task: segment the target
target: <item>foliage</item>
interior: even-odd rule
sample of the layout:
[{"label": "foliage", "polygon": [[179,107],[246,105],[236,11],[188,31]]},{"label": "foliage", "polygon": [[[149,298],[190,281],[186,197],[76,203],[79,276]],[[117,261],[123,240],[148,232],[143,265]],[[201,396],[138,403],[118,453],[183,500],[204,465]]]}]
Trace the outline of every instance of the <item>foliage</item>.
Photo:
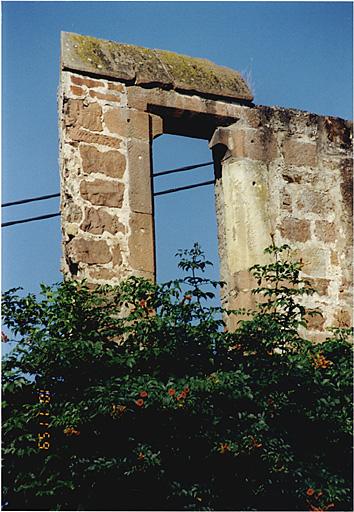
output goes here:
[{"label": "foliage", "polygon": [[[312,290],[300,276],[301,264],[287,261],[287,246],[267,248],[272,263],[251,268],[259,287],[254,291],[260,298],[258,309],[240,322],[235,333],[225,330],[223,318],[236,313],[207,305],[220,284],[202,276],[208,264],[196,243],[191,251],[179,251],[180,266],[187,274],[185,278],[158,285],[133,276],[116,288],[104,286],[92,290],[84,282],[66,281],[54,287],[42,286],[42,300],[31,294],[23,298],[13,289],[3,295],[4,323],[17,339],[16,347],[3,362],[3,508],[9,510],[304,510],[351,510],[351,349],[346,332],[337,330],[322,344],[315,345],[300,337],[298,331],[305,323],[305,309],[297,300]],[[50,425],[40,426],[44,417]]]}]

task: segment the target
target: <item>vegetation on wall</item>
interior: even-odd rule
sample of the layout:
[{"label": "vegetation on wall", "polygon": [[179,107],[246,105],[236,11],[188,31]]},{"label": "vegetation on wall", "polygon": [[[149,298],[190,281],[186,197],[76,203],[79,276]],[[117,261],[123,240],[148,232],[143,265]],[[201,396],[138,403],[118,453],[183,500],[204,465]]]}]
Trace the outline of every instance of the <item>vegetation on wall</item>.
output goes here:
[{"label": "vegetation on wall", "polygon": [[7,355],[3,364],[3,509],[11,510],[352,510],[351,405],[352,361],[348,330],[334,330],[323,344],[312,344],[297,333],[305,323],[306,311],[298,299],[313,291],[301,277],[301,264],[287,260],[288,246],[267,248],[272,263],[251,268],[259,286],[254,292],[260,299],[258,307],[232,332],[225,331],[223,317],[236,313],[208,305],[220,284],[205,278],[203,274],[208,264],[197,243],[192,250],[179,252],[179,266],[187,273],[185,278],[158,285],[133,276],[116,288],[104,286],[92,290],[84,282],[68,281],[53,287],[42,286],[42,299],[32,295],[20,297],[15,289],[3,295],[3,322],[17,341],[14,350]]}]

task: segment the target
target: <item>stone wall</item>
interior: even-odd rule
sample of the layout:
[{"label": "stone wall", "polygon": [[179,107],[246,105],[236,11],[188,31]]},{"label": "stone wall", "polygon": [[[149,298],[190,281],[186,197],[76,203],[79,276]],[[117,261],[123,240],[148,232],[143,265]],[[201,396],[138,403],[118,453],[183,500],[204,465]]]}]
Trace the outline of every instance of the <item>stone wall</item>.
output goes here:
[{"label": "stone wall", "polygon": [[324,317],[315,316],[309,318],[310,336],[318,340],[324,338],[324,328],[331,326],[348,326],[352,324],[351,314],[352,304],[352,157],[352,123],[336,118],[319,116],[294,110],[259,106],[246,112],[242,119],[228,128],[218,128],[210,143],[211,147],[224,149],[220,153],[223,159],[221,177],[217,180],[216,189],[222,278],[229,284],[224,293],[224,301],[231,307],[245,307],[254,305],[254,296],[249,292],[253,285],[248,269],[251,265],[267,261],[262,252],[263,248],[271,243],[270,234],[274,235],[277,244],[285,243],[293,247],[292,256],[303,260],[303,274],[318,291],[312,296],[306,298],[305,303],[310,309],[318,307],[323,311]]},{"label": "stone wall", "polygon": [[115,282],[133,273],[154,279],[154,245],[150,171],[150,148],[153,135],[150,125],[151,115],[127,108],[127,96],[125,84],[105,80],[97,80],[70,72],[63,72],[61,76],[61,147],[62,199],[61,203],[64,255],[62,268],[65,274],[87,279],[91,282]]},{"label": "stone wall", "polygon": [[[221,277],[227,283],[222,300],[231,308],[254,306],[254,298],[250,292],[253,283],[248,270],[253,264],[267,261],[263,252],[274,234],[276,243],[287,243],[293,247],[293,255],[304,261],[303,273],[318,291],[306,300],[307,307],[323,309],[324,318],[312,317],[308,335],[317,340],[324,338],[324,329],[330,325],[345,326],[351,324],[352,290],[351,281],[352,213],[352,124],[343,120],[282,108],[254,106],[249,89],[238,73],[203,60],[71,34],[62,34],[62,65],[59,101],[60,129],[61,203],[63,242],[63,271],[65,276],[86,279],[91,283],[115,283],[132,274],[155,279],[153,196],[151,147],[153,138],[163,133],[191,136],[208,140],[213,153],[216,181],[215,186]],[[235,323],[231,320],[228,327],[233,330]]]}]

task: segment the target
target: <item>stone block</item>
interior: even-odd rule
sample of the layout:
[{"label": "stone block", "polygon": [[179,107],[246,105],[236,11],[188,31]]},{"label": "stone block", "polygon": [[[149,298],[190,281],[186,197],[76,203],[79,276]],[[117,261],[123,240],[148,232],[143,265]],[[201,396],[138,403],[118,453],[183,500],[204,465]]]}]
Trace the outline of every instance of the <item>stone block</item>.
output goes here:
[{"label": "stone block", "polygon": [[90,97],[93,98],[97,98],[97,99],[106,101],[111,102],[120,102],[120,97],[116,95],[110,94],[106,94],[91,90],[89,93]]},{"label": "stone block", "polygon": [[94,172],[101,173],[114,178],[122,178],[126,167],[126,160],[124,155],[118,151],[111,150],[103,152],[96,149],[95,147],[87,145],[80,145],[80,153],[82,160],[82,169],[85,174],[89,174]]},{"label": "stone block", "polygon": [[84,142],[90,144],[97,144],[113,148],[119,149],[121,145],[122,139],[108,136],[91,132],[75,127],[67,129],[67,138],[75,142]]},{"label": "stone block", "polygon": [[76,85],[79,86],[85,86],[89,88],[93,88],[100,87],[104,86],[104,83],[102,81],[94,80],[84,77],[79,76],[71,75],[71,82]]},{"label": "stone block", "polygon": [[309,221],[302,219],[296,219],[289,217],[283,219],[279,229],[283,238],[284,238],[290,242],[305,242],[310,239],[310,225]]},{"label": "stone block", "polygon": [[129,204],[132,211],[143,213],[152,214],[152,204],[151,161],[150,146],[148,141],[130,140],[128,142],[128,165],[129,187]]},{"label": "stone block", "polygon": [[317,147],[315,144],[300,142],[292,139],[288,139],[283,145],[283,149],[285,164],[288,165],[302,166],[315,167],[318,161],[317,154]]},{"label": "stone block", "polygon": [[78,96],[84,96],[85,92],[81,87],[73,86],[71,86],[70,89],[70,91],[73,95]]},{"label": "stone block", "polygon": [[328,288],[330,284],[330,280],[329,279],[321,278],[305,278],[310,282],[310,286],[315,289],[318,294],[323,296],[328,294]]},{"label": "stone block", "polygon": [[70,201],[65,207],[63,210],[63,217],[67,222],[72,223],[77,223],[81,221],[82,219],[82,212],[81,207]]},{"label": "stone block", "polygon": [[324,331],[324,326],[325,318],[318,314],[316,314],[312,316],[306,314],[305,318],[307,322],[307,326],[308,330],[320,331]]},{"label": "stone block", "polygon": [[122,257],[122,253],[121,249],[119,245],[115,245],[115,246],[111,248],[112,257],[112,261],[113,267],[119,266],[121,265],[123,260]]},{"label": "stone block", "polygon": [[92,181],[83,180],[80,185],[80,192],[82,197],[93,205],[114,207],[117,208],[121,208],[123,200],[124,190],[124,186],[122,183],[104,180],[97,179]]},{"label": "stone block", "polygon": [[150,137],[149,118],[149,114],[126,108],[116,108],[118,109],[113,109],[105,113],[104,118],[105,125],[111,133],[120,135],[121,137],[140,139],[149,141]]},{"label": "stone block", "polygon": [[81,230],[94,234],[102,234],[105,230],[112,234],[125,231],[125,227],[116,217],[111,215],[102,208],[85,208],[85,216],[83,221],[80,227]]},{"label": "stone block", "polygon": [[326,276],[327,273],[328,257],[329,256],[326,249],[319,243],[313,242],[305,245],[300,249],[296,248],[291,251],[291,259],[303,261],[303,265],[302,270],[305,276],[310,276],[313,278]]},{"label": "stone block", "polygon": [[77,99],[69,99],[65,105],[64,109],[65,120],[66,126],[74,126],[77,128],[83,128],[94,131],[102,131],[102,110],[100,106],[96,103],[91,103],[87,105],[84,104],[83,100]]},{"label": "stone block", "polygon": [[272,131],[268,128],[251,129],[240,127],[236,127],[228,129],[224,128],[219,129],[219,132],[223,130],[230,133],[227,142],[225,138],[224,144],[228,147],[232,156],[239,158],[248,158],[252,160],[258,160],[264,162],[269,162],[273,160],[277,157],[277,147],[276,140]]},{"label": "stone block", "polygon": [[102,240],[88,240],[81,238],[75,238],[67,244],[67,253],[71,260],[77,263],[96,264],[104,264],[110,262],[112,258],[109,248],[106,242]]},{"label": "stone block", "polygon": [[108,89],[114,91],[121,93],[124,93],[124,88],[123,84],[119,83],[116,83],[108,82]]},{"label": "stone block", "polygon": [[131,233],[129,239],[129,263],[132,269],[151,273],[155,274],[154,249],[154,225],[152,215],[132,212],[130,219],[130,223]]},{"label": "stone block", "polygon": [[336,227],[335,223],[330,222],[326,221],[316,221],[315,226],[315,234],[317,238],[317,239],[321,240],[325,242],[335,242],[336,238]]},{"label": "stone block", "polygon": [[322,214],[326,213],[334,209],[334,204],[328,194],[323,194],[322,192],[304,188],[298,201],[297,202],[297,208],[298,208],[307,212]]},{"label": "stone block", "polygon": [[352,327],[353,325],[353,314],[351,310],[347,309],[339,309],[335,312],[334,319],[334,327]]},{"label": "stone block", "polygon": [[89,271],[89,276],[94,279],[97,280],[101,280],[106,282],[118,277],[117,272],[114,270],[109,269],[105,268],[96,268]]}]

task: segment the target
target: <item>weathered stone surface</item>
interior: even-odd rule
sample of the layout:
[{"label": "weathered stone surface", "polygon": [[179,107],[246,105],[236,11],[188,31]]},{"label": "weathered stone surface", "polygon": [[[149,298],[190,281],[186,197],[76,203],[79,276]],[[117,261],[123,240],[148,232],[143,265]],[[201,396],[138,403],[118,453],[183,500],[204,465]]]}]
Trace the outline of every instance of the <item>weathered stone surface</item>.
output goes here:
[{"label": "weathered stone surface", "polygon": [[67,222],[71,223],[80,222],[82,218],[82,212],[81,207],[72,202],[67,202],[69,203],[65,205],[65,215]]},{"label": "weathered stone surface", "polygon": [[97,80],[93,80],[86,77],[71,75],[71,82],[76,85],[79,86],[85,86],[89,88],[93,88],[102,87],[102,82]]},{"label": "weathered stone surface", "polygon": [[70,89],[70,91],[73,95],[78,96],[84,96],[85,92],[81,87],[73,86],[71,86]]},{"label": "weathered stone surface", "polygon": [[119,276],[115,270],[108,269],[106,268],[96,268],[98,269],[93,269],[89,271],[89,274],[91,278],[98,280],[106,281],[110,281],[112,279],[119,277]]},{"label": "weathered stone surface", "polygon": [[306,315],[305,320],[306,318],[307,324],[307,328],[310,330],[319,331],[323,331],[324,327],[325,320],[324,316],[318,315],[320,314],[318,314],[312,315]]},{"label": "weathered stone surface", "polygon": [[136,212],[152,214],[152,200],[151,167],[151,158],[149,142],[137,140],[128,140],[128,159],[129,165],[128,169],[129,177],[129,204],[131,209]]},{"label": "weathered stone surface", "polygon": [[85,208],[85,216],[80,228],[84,231],[94,234],[101,234],[105,231],[114,234],[125,231],[124,225],[115,217],[111,215],[101,208]]},{"label": "weathered stone surface", "polygon": [[284,210],[291,212],[292,210],[292,198],[290,194],[284,189],[283,190],[281,196],[281,201],[282,201],[281,205]]},{"label": "weathered stone surface", "polygon": [[319,295],[327,295],[328,291],[328,288],[330,284],[330,280],[329,279],[321,278],[316,278],[310,279],[312,278],[305,278],[310,282],[310,286],[312,286],[316,291]]},{"label": "weathered stone surface", "polygon": [[114,178],[122,178],[125,171],[126,165],[125,156],[118,151],[107,151],[103,152],[96,149],[95,147],[87,145],[80,145],[80,153],[82,160],[82,166],[84,174],[89,174],[94,172],[101,173]]},{"label": "weathered stone surface", "polygon": [[194,58],[162,50],[151,50],[146,48],[114,42],[76,34],[63,32],[62,37],[61,54],[62,68],[98,74],[102,76],[134,82],[138,85],[159,85],[180,90],[215,96],[251,101],[253,97],[245,81],[239,73],[231,69],[219,66],[205,59]]},{"label": "weathered stone surface", "polygon": [[284,143],[283,147],[285,163],[288,165],[302,166],[315,167],[318,161],[317,156],[317,148],[315,144],[306,143],[295,141],[297,140],[289,139]]},{"label": "weathered stone surface", "polygon": [[284,218],[280,226],[280,230],[282,237],[292,242],[305,242],[310,239],[310,223],[306,220],[290,218]]},{"label": "weathered stone surface", "polygon": [[78,128],[74,127],[67,130],[67,136],[70,140],[80,142],[90,143],[103,145],[108,147],[115,148],[119,149],[121,145],[121,139],[107,136],[105,135],[94,133]]},{"label": "weathered stone surface", "polygon": [[336,227],[335,223],[332,223],[324,220],[322,221],[316,221],[315,226],[315,232],[316,236],[319,240],[323,240],[325,242],[334,242],[336,239]]},{"label": "weathered stone surface", "polygon": [[83,180],[80,185],[80,192],[82,197],[94,205],[114,207],[119,208],[122,206],[124,191],[124,185],[121,183],[110,181],[97,179],[92,181]]},{"label": "weathered stone surface", "polygon": [[327,251],[324,246],[318,244],[318,243],[313,242],[305,244],[301,249],[296,248],[291,251],[291,257],[295,260],[301,260],[303,264],[302,270],[307,277],[313,277],[311,278],[322,277],[326,275],[328,264],[327,255]]},{"label": "weathered stone surface", "polygon": [[151,215],[138,213],[132,213],[130,220],[131,234],[129,238],[129,261],[131,268],[147,272],[155,273],[154,254],[154,234],[153,220]]},{"label": "weathered stone surface", "polygon": [[119,245],[115,245],[111,250],[112,256],[112,261],[113,267],[119,266],[121,265],[123,260],[122,257],[122,253],[121,249]]},{"label": "weathered stone surface", "polygon": [[96,103],[91,103],[86,106],[82,100],[76,99],[69,99],[65,105],[66,113],[66,118],[65,116],[67,126],[73,126],[81,128],[85,128],[89,130],[96,131],[102,131],[102,122],[101,118],[102,114],[102,110],[100,106]]},{"label": "weathered stone surface", "polygon": [[297,208],[310,212],[319,214],[323,214],[328,212],[334,209],[334,205],[331,199],[327,194],[323,194],[322,192],[309,189],[303,189],[300,199],[297,202]]},{"label": "weathered stone surface", "polygon": [[120,97],[112,94],[106,94],[91,90],[89,93],[89,96],[93,98],[98,98],[96,99],[104,100],[110,102],[120,102]]},{"label": "weathered stone surface", "polygon": [[149,128],[149,114],[126,108],[116,108],[105,113],[104,118],[105,125],[111,133],[119,135],[126,138],[133,138],[146,140],[148,141],[150,137]]},{"label": "weathered stone surface", "polygon": [[351,310],[345,309],[340,309],[335,312],[334,319],[334,327],[351,327],[353,324],[353,315]]},{"label": "weathered stone surface", "polygon": [[122,84],[118,83],[116,83],[108,82],[108,89],[111,90],[121,93],[124,93],[124,86]]},{"label": "weathered stone surface", "polygon": [[[353,216],[353,160],[345,158],[341,162],[340,166],[341,180],[340,186],[343,199],[344,207],[349,219],[352,220]],[[349,230],[352,231],[352,229]]]},{"label": "weathered stone surface", "polygon": [[78,263],[95,264],[104,264],[110,262],[112,258],[109,248],[107,244],[104,240],[88,240],[81,238],[75,238],[67,244],[67,251],[68,255],[73,261]]}]

